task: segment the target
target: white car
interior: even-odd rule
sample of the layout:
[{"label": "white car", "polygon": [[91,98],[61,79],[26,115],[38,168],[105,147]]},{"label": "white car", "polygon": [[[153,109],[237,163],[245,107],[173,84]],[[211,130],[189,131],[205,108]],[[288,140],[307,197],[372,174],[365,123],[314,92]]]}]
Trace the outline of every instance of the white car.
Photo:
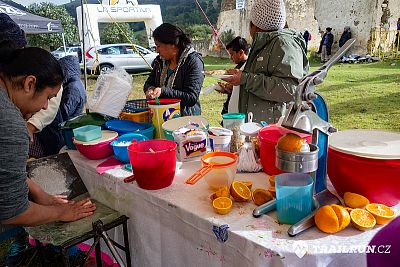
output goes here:
[{"label": "white car", "polygon": [[[150,70],[153,60],[157,57],[158,53],[155,53],[148,49],[142,47],[138,45],[135,45],[136,49],[137,49],[143,57],[143,59],[139,54],[132,46],[132,44],[127,43],[125,44],[114,44],[100,45],[95,47],[97,48],[91,47],[86,53],[86,66],[88,71],[94,70],[98,73],[107,71],[112,68],[117,67],[123,68],[127,71],[133,71]],[[96,60],[96,49],[97,49],[98,62]]]},{"label": "white car", "polygon": [[80,48],[79,46],[74,46],[66,47],[65,52],[63,46],[62,46],[57,49],[51,52],[52,55],[57,59],[59,59],[69,55],[72,55],[78,57],[78,53]]}]

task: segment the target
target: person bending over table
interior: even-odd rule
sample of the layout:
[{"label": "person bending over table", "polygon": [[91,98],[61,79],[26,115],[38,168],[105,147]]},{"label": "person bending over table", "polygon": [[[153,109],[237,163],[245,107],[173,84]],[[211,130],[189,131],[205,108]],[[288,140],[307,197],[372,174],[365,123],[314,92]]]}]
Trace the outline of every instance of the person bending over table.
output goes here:
[{"label": "person bending over table", "polygon": [[193,49],[189,38],[180,28],[168,23],[164,23],[154,30],[153,35],[155,42],[156,50],[159,54],[153,62],[152,67],[152,71],[144,85],[144,91],[147,99],[155,99],[156,97],[165,98],[176,98],[181,100],[180,104],[181,116],[201,115],[201,109],[199,97],[204,79],[204,64],[201,55]]},{"label": "person bending over table", "polygon": [[48,105],[48,100],[56,96],[63,80],[63,74],[60,66],[56,59],[49,53],[42,49],[34,47],[14,50],[0,48],[0,146],[2,150],[0,157],[1,166],[0,171],[0,223],[8,225],[32,226],[57,221],[74,221],[92,214],[96,207],[87,199],[77,202],[71,202],[60,196],[53,196],[46,193],[34,182],[27,177],[26,166],[29,145],[28,132],[25,119],[42,109],[46,109]]},{"label": "person bending over table", "polygon": [[250,13],[250,33],[253,40],[248,58],[243,71],[239,70],[232,77],[222,79],[234,85],[240,85],[239,100],[239,112],[244,113],[252,112],[254,116],[253,120],[257,122],[264,121],[271,123],[275,123],[286,113],[286,104],[294,100],[295,91],[300,79],[307,74],[309,65],[305,48],[305,42],[301,34],[293,30],[285,28],[286,14],[284,0],[257,0],[254,4]]},{"label": "person bending over table", "polygon": [[[31,116],[27,122],[28,131],[30,140],[32,144],[34,136],[33,134],[39,132],[53,121],[56,116],[60,103],[63,90],[62,86],[56,97],[49,100],[48,106],[46,110],[41,110]],[[5,13],[0,13],[0,43],[7,43],[7,47],[11,47],[14,49],[19,49],[24,48],[27,44],[27,42],[24,31]]]}]

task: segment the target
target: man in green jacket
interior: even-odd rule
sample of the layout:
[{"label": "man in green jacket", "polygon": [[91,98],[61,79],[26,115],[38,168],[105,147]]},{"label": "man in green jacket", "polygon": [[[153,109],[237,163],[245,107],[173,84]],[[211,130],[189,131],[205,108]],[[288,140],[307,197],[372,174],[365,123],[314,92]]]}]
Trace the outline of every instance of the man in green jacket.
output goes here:
[{"label": "man in green jacket", "polygon": [[298,33],[293,30],[284,28],[286,21],[286,13],[283,0],[257,0],[254,4],[251,11],[250,33],[253,40],[250,53],[245,67],[243,71],[237,70],[233,76],[224,80],[234,85],[240,85],[239,102],[239,112],[245,113],[252,112],[254,121],[265,121],[269,123],[276,123],[285,113],[287,104],[294,100],[294,96],[296,88],[301,78],[307,74],[309,65],[305,49],[305,42],[303,37]]}]

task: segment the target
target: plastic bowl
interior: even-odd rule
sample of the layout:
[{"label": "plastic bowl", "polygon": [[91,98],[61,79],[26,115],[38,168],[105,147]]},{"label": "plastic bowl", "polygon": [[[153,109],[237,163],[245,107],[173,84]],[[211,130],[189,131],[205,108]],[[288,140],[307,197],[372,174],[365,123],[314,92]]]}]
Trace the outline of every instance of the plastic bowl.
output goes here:
[{"label": "plastic bowl", "polygon": [[105,127],[110,130],[115,131],[120,135],[131,133],[136,133],[141,134],[145,136],[149,139],[152,139],[154,136],[154,127],[152,124],[148,123],[139,123],[127,120],[110,120],[105,123]]},{"label": "plastic bowl", "polygon": [[373,203],[380,203],[389,206],[394,206],[400,204],[400,159],[380,159],[368,158],[349,154],[329,148],[328,155],[328,173],[330,181],[340,196],[343,196],[345,192],[352,192],[360,194],[366,197]]},{"label": "plastic bowl", "polygon": [[128,134],[125,134],[121,136],[117,139],[111,142],[110,144],[112,147],[114,154],[118,160],[124,163],[129,163],[129,159],[128,152],[127,148],[131,143],[132,140],[136,140],[137,142],[141,141],[148,140],[148,138],[141,134],[132,133]]},{"label": "plastic bowl", "polygon": [[128,148],[128,153],[135,178],[139,187],[149,190],[155,190],[165,188],[172,184],[176,168],[176,143],[168,140],[148,140],[143,142],[132,143]]},{"label": "plastic bowl", "polygon": [[102,159],[107,157],[113,154],[113,150],[110,144],[113,141],[118,138],[118,134],[115,132],[104,130],[102,132],[102,137],[101,139],[88,142],[83,142],[79,141],[74,138],[74,143],[78,151],[83,155],[89,159],[93,160]]},{"label": "plastic bowl", "polygon": [[74,129],[73,128],[73,133],[76,140],[82,141],[86,142],[98,139],[102,137],[101,128],[100,126],[91,125],[87,125]]},{"label": "plastic bowl", "polygon": [[103,126],[105,122],[105,118],[101,115],[96,113],[90,113],[86,114],[82,114],[78,116],[67,121],[63,122],[59,125],[67,147],[70,149],[76,149],[76,148],[73,142],[74,132],[73,134],[73,129],[78,128],[82,126],[89,125]]},{"label": "plastic bowl", "polygon": [[186,117],[181,117],[169,120],[163,123],[162,126],[163,131],[166,138],[168,140],[174,141],[173,132],[174,131],[180,128],[189,124],[189,123],[193,123],[196,124],[205,131],[207,131],[209,127],[209,123],[207,119],[205,117],[199,116],[184,116]]}]

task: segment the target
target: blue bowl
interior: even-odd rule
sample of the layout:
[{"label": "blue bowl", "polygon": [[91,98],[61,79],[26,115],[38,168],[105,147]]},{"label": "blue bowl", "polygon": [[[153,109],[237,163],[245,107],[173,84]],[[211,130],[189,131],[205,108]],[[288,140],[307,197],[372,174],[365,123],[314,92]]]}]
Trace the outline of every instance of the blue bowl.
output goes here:
[{"label": "blue bowl", "polygon": [[136,133],[144,135],[150,139],[153,139],[154,135],[154,128],[152,124],[148,123],[141,123],[135,122],[128,120],[110,120],[105,123],[105,127],[110,130],[118,132],[119,135],[121,135],[129,133]]},{"label": "blue bowl", "polygon": [[129,158],[127,149],[130,144],[130,142],[134,139],[138,142],[143,141],[149,139],[147,137],[141,134],[133,133],[128,133],[130,134],[126,134],[122,135],[117,139],[111,142],[110,145],[112,146],[114,154],[118,160],[124,163],[129,163]]}]

